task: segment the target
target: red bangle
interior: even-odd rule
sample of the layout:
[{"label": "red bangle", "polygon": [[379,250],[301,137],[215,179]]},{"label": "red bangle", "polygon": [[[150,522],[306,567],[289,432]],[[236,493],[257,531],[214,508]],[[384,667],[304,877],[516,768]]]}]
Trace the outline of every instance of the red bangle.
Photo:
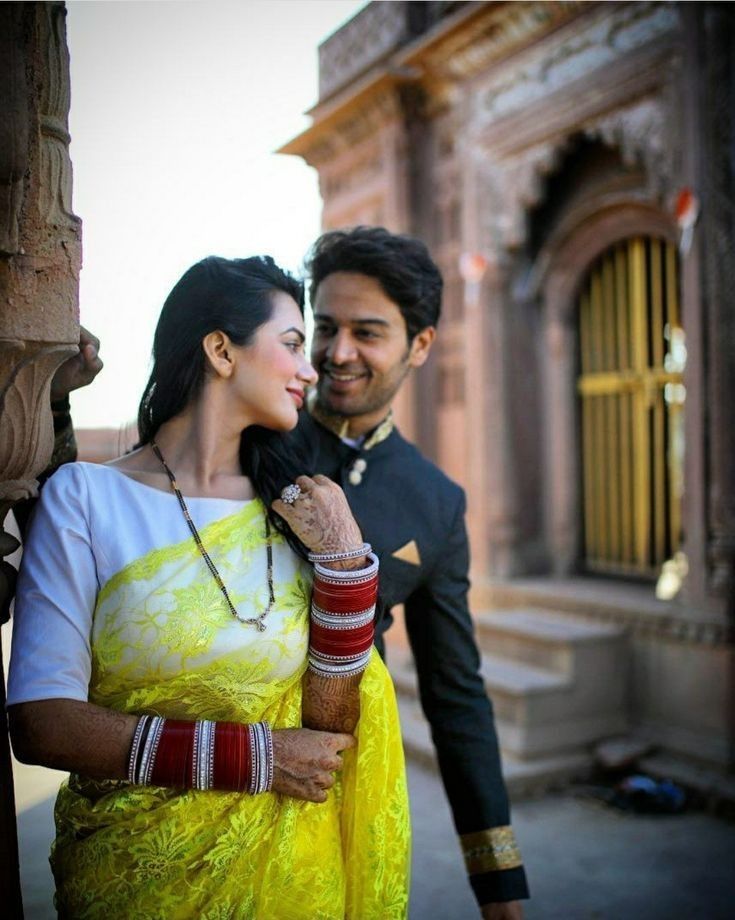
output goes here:
[{"label": "red bangle", "polygon": [[213,776],[213,788],[240,792],[247,789],[251,773],[251,756],[248,730],[246,726],[234,723],[217,723]]},{"label": "red bangle", "polygon": [[225,722],[168,720],[160,717],[141,716],[136,727],[129,757],[128,778],[131,783],[188,789],[246,792],[253,794],[270,790],[273,779],[273,755],[272,734],[267,722],[245,725]]},{"label": "red bangle", "polygon": [[315,572],[310,621],[309,669],[323,677],[343,677],[358,674],[367,666],[374,638],[374,614],[378,588],[377,559],[373,555],[367,575],[364,570],[341,572],[333,577],[319,566]]},{"label": "red bangle", "polygon": [[151,785],[189,789],[193,787],[192,769],[191,769],[194,739],[195,723],[175,720],[165,720],[150,774]]}]

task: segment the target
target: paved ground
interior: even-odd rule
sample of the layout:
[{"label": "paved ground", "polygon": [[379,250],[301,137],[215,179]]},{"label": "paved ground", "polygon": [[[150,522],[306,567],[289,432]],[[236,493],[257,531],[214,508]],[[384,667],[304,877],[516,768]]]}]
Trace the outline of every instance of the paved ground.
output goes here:
[{"label": "paved ground", "polygon": [[[533,891],[525,911],[526,920],[728,920],[735,914],[735,825],[699,812],[663,817],[624,815],[572,791],[518,804],[514,810],[514,826],[521,845]],[[435,775],[419,767],[411,767],[409,774],[412,801],[414,844],[410,920],[475,920],[479,916],[470,893],[440,782]],[[20,767],[16,777],[26,920],[52,920],[55,916],[51,903],[52,889],[47,857],[52,830],[53,787],[60,775],[36,768]]]}]

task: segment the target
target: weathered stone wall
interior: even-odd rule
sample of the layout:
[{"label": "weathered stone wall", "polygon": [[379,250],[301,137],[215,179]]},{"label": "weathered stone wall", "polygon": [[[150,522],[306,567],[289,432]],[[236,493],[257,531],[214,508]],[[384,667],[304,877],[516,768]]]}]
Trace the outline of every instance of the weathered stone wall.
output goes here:
[{"label": "weathered stone wall", "polygon": [[[63,2],[0,4],[0,557],[8,556],[18,544],[1,526],[14,502],[36,494],[36,477],[48,466],[54,442],[49,394],[52,375],[61,362],[75,352],[78,339],[78,279],[81,261],[81,222],[73,215],[71,203],[72,179],[67,121],[70,101],[69,64],[65,33],[65,8]],[[5,718],[4,680],[0,672],[0,709],[4,723],[0,735],[0,873],[4,910],[14,917],[22,917],[18,880],[12,776]],[[3,561],[0,571],[0,620],[6,620],[16,578],[13,568]]]}]

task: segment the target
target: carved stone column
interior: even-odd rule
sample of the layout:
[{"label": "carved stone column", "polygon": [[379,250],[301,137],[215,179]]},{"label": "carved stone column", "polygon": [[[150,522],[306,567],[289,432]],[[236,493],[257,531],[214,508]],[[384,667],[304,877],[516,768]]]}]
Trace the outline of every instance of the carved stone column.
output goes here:
[{"label": "carved stone column", "polygon": [[729,4],[705,3],[688,11],[693,21],[689,39],[699,43],[700,56],[698,112],[702,143],[698,182],[702,204],[701,232],[702,279],[706,302],[707,380],[708,439],[709,445],[708,494],[710,590],[716,597],[726,600],[735,590],[735,430],[732,423],[732,401],[735,390],[735,314],[732,301],[735,278],[735,69],[732,52],[735,39],[735,13]]},{"label": "carved stone column", "polygon": [[[63,2],[0,4],[0,274],[0,528],[13,504],[36,494],[36,477],[45,469],[51,457],[53,437],[49,392],[54,371],[65,358],[75,353],[78,336],[78,278],[81,261],[81,223],[71,212],[71,165],[68,153],[69,65],[65,33],[65,8]],[[0,876],[4,910],[14,917],[21,915],[12,777],[7,731],[4,723],[0,733]],[[3,561],[0,573],[0,622],[7,620],[15,579],[14,569]],[[0,529],[0,555],[6,557],[17,547],[17,540]],[[0,666],[0,708],[4,716],[4,684]]]}]

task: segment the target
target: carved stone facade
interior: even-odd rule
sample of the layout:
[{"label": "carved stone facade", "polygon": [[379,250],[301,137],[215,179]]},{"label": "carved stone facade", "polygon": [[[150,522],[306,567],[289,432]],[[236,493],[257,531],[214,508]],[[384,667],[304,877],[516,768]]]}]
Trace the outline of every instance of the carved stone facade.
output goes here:
[{"label": "carved stone facade", "polygon": [[[650,611],[653,586],[628,586],[640,599],[638,612],[606,603],[607,583],[587,577],[600,596],[586,611],[591,617],[616,619],[631,630],[631,722],[666,747],[721,764],[731,762],[734,733],[727,693],[733,670],[733,573],[735,569],[735,444],[727,415],[735,385],[735,315],[731,299],[735,249],[733,167],[733,12],[730,4],[530,2],[445,4],[422,29],[398,28],[411,3],[371,4],[322,47],[333,63],[347,50],[358,23],[366,31],[365,46],[381,50],[359,73],[327,80],[310,129],[282,148],[318,168],[327,228],[373,222],[425,238],[445,276],[446,294],[437,348],[398,407],[401,426],[467,490],[476,600],[479,604],[522,579],[541,579],[553,601],[554,584],[569,586],[579,579],[581,520],[580,426],[576,382],[578,355],[577,296],[591,263],[609,247],[631,236],[653,236],[679,245],[675,206],[681,189],[693,189],[702,206],[691,247],[681,251],[679,284],[687,344],[683,532],[689,572],[678,598]],[[462,281],[460,254],[480,253],[488,264],[480,285]],[[688,662],[700,681],[688,679],[686,699],[674,688]],[[389,6],[394,30],[376,22]]]},{"label": "carved stone facade", "polygon": [[[67,124],[70,96],[68,51],[66,44],[64,3],[6,3],[0,6],[0,188],[0,389],[0,557],[9,556],[19,544],[1,528],[13,503],[36,494],[36,477],[48,466],[53,446],[53,428],[49,396],[51,380],[57,367],[77,350],[78,335],[78,280],[81,261],[81,222],[71,213],[71,167]],[[6,729],[0,732],[0,821],[2,836],[0,859],[4,909],[12,916],[22,916],[18,886],[12,777]],[[3,561],[0,576],[0,621],[6,621],[16,575],[9,564]],[[4,715],[4,683],[0,672],[0,709]]]}]

